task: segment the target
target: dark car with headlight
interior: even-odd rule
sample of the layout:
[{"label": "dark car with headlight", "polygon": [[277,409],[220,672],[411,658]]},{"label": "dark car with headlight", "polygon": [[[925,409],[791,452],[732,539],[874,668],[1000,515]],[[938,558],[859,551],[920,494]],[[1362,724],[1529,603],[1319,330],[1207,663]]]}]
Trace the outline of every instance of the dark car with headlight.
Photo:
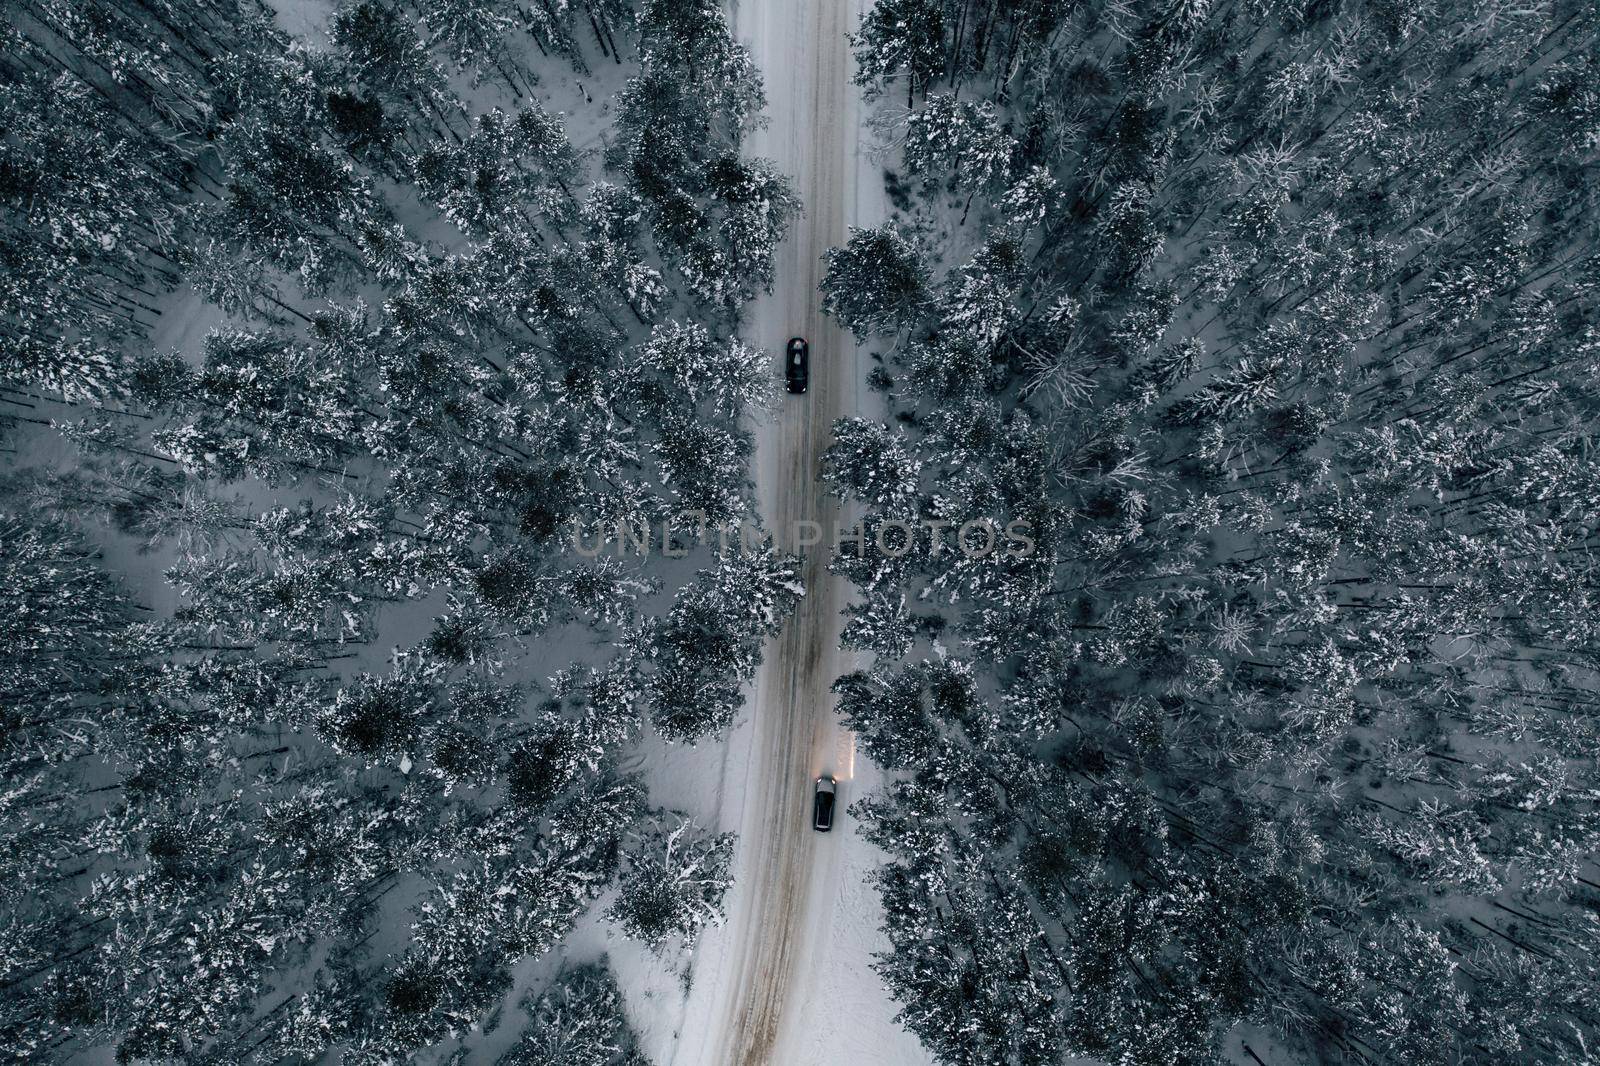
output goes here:
[{"label": "dark car with headlight", "polygon": [[834,779],[830,774],[816,778],[813,813],[813,828],[820,832],[830,831],[833,825],[837,786]]},{"label": "dark car with headlight", "polygon": [[805,339],[797,336],[790,339],[786,347],[785,366],[785,376],[788,393],[803,394],[807,390],[809,375],[809,346]]}]

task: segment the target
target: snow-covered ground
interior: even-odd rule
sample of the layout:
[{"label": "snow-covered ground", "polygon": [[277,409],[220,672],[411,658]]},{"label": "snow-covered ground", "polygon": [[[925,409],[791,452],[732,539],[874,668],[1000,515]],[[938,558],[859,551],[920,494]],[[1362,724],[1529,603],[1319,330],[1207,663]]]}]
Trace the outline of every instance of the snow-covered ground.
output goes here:
[{"label": "snow-covered ground", "polygon": [[[784,632],[769,645],[745,715],[722,757],[702,764],[718,801],[721,827],[741,834],[727,924],[704,935],[689,965],[689,994],[680,1017],[669,1022],[660,1005],[636,1012],[650,1058],[663,1066],[800,1066],[841,1061],[888,1066],[919,1066],[931,1061],[912,1036],[893,1022],[895,1009],[869,966],[873,952],[887,946],[878,931],[878,900],[864,878],[879,858],[842,809],[877,786],[877,770],[854,752],[853,738],[838,725],[829,686],[852,663],[836,649],[845,588],[825,571],[826,553],[818,547],[806,562],[808,596]],[[836,417],[878,413],[877,401],[865,386],[866,361],[851,337],[820,313],[822,252],[845,241],[848,225],[871,225],[886,213],[879,168],[867,151],[868,139],[845,34],[857,25],[864,0],[742,0],[733,7],[735,29],[766,76],[770,122],[749,145],[753,154],[772,158],[795,182],[806,212],[777,254],[775,292],[753,305],[744,338],[774,353],[775,375],[786,339],[799,333],[811,340],[811,389],[805,397],[782,396],[778,413],[760,429],[756,477],[763,515],[780,536],[804,519],[831,531],[839,515],[817,481],[818,461]],[[808,827],[812,781],[821,772],[840,780],[840,815],[833,834],[816,834]],[[625,982],[633,968],[616,959]]]}]

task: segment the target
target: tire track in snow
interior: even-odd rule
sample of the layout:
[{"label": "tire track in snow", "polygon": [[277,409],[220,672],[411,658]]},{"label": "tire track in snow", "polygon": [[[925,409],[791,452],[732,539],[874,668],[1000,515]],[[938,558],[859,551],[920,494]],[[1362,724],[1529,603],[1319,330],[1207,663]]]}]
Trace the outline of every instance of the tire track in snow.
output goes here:
[{"label": "tire track in snow", "polygon": [[[782,407],[760,442],[758,487],[764,518],[781,536],[802,521],[818,522],[828,542],[838,517],[837,502],[820,491],[819,460],[835,419],[855,411],[855,342],[820,312],[821,254],[846,239],[846,195],[851,191],[857,130],[846,40],[854,0],[742,0],[735,12],[736,30],[748,41],[769,82],[787,87],[771,93],[770,123],[751,147],[774,160],[794,180],[805,211],[777,256],[774,293],[756,306],[749,338],[778,354],[791,334],[805,335],[811,344],[811,385],[805,397],[781,396]],[[832,708],[831,682],[838,673],[839,588],[826,568],[821,544],[808,552],[803,571],[808,592],[783,632],[769,646],[755,691],[752,774],[740,840],[753,851],[743,871],[742,914],[732,915],[737,944],[732,952],[714,1063],[755,1066],[774,1062],[812,948],[814,866],[831,848],[809,828],[810,792],[816,774],[848,772],[834,761],[841,731]]]},{"label": "tire track in snow", "polygon": [[[763,668],[748,691],[750,713],[733,735],[722,788],[721,826],[740,833],[727,924],[706,934],[695,954],[689,995],[664,1061],[673,1066],[823,1066],[843,1060],[883,1066],[929,1066],[927,1053],[892,1020],[896,1009],[869,968],[871,951],[888,945],[876,928],[879,901],[863,880],[880,854],[853,834],[853,823],[843,808],[865,792],[878,773],[868,762],[859,768],[868,780],[855,780],[854,737],[839,726],[830,689],[833,678],[856,664],[836,649],[847,587],[827,572],[824,546],[809,551],[802,570],[808,592],[784,630],[767,645]],[[753,303],[741,336],[771,354],[774,380],[781,380],[781,354],[790,335],[805,335],[811,343],[811,390],[803,397],[782,395],[778,412],[758,429],[755,473],[760,510],[770,527],[783,531],[802,518],[819,522],[829,543],[839,511],[816,478],[834,419],[867,411],[855,342],[819,310],[823,251],[846,240],[848,223],[873,224],[887,211],[876,171],[862,151],[860,113],[846,36],[871,0],[732,0],[735,33],[749,48],[768,85],[768,126],[749,138],[750,153],[769,158],[792,180],[805,209],[774,256],[774,292]],[[809,826],[812,779],[829,771],[841,780],[835,832],[816,835]]]}]

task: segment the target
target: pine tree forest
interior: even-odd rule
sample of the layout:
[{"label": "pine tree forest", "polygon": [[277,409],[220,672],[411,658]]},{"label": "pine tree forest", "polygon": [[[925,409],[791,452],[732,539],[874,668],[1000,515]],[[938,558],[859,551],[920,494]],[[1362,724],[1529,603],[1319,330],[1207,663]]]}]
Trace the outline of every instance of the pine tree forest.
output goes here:
[{"label": "pine tree forest", "polygon": [[1600,1052],[1600,703],[1596,536],[1600,361],[1600,57],[1596,8],[1588,4],[1110,3],[880,0],[853,41],[863,87],[882,98],[881,133],[901,150],[890,175],[901,210],[832,255],[826,287],[833,314],[876,350],[893,420],[854,426],[830,453],[830,484],[877,520],[1005,514],[1031,518],[1041,549],[1030,558],[921,553],[845,562],[860,597],[844,632],[874,659],[837,683],[840,709],[893,782],[859,804],[866,832],[894,858],[875,875],[892,947],[877,963],[909,1026],[942,1064],[1055,1063],[1070,1055],[1114,1063],[1592,1063]]},{"label": "pine tree forest", "polygon": [[[6,0],[0,34],[0,1064],[439,1066],[1600,1066],[1600,8],[1591,0]],[[797,539],[785,521],[838,514],[854,539]]]}]

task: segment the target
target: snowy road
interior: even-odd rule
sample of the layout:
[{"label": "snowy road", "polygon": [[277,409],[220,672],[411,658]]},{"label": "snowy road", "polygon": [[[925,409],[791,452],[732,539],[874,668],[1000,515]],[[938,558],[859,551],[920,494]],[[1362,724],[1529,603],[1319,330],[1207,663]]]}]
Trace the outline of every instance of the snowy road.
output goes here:
[{"label": "snowy road", "polygon": [[806,210],[777,254],[775,292],[755,304],[744,338],[773,353],[773,374],[780,374],[783,343],[792,335],[806,335],[811,345],[811,386],[807,396],[780,396],[779,412],[759,431],[757,478],[762,514],[781,537],[804,519],[820,524],[825,543],[806,554],[806,597],[789,625],[766,649],[765,664],[754,686],[751,725],[736,738],[725,770],[723,823],[738,828],[740,843],[727,925],[707,936],[696,953],[690,997],[671,1059],[673,1066],[803,1066],[840,1061],[881,1066],[920,1066],[930,1061],[912,1037],[893,1023],[894,1008],[869,968],[871,952],[882,946],[877,898],[863,878],[877,858],[842,811],[832,834],[816,834],[808,827],[813,779],[822,772],[839,778],[841,809],[876,785],[871,765],[855,760],[852,736],[838,725],[829,686],[848,664],[836,647],[844,589],[825,569],[826,551],[839,513],[817,482],[819,458],[835,418],[864,409],[864,373],[853,339],[820,313],[821,255],[846,239],[848,224],[870,224],[882,216],[882,182],[861,149],[860,105],[845,34],[856,26],[861,0],[737,0],[734,27],[766,76],[770,123],[749,146],[754,154],[772,158],[794,181]]}]

